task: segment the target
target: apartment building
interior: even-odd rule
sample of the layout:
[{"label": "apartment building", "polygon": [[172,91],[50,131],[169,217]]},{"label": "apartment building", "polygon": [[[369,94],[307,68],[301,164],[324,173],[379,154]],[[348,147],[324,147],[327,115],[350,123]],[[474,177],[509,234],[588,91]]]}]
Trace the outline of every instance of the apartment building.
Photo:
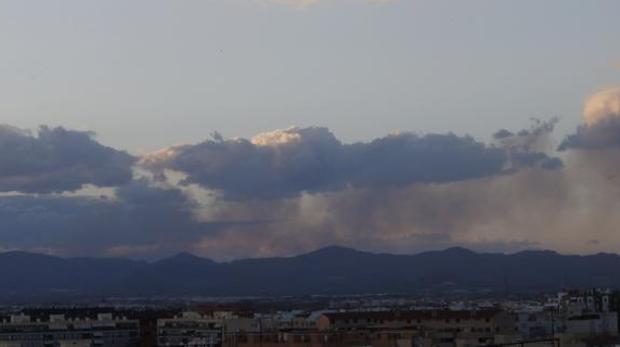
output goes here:
[{"label": "apartment building", "polygon": [[394,340],[400,345],[435,346],[474,346],[507,342],[515,340],[517,336],[517,329],[514,318],[508,312],[497,310],[480,310],[462,311],[440,310],[417,310],[413,311],[346,312],[326,313],[317,320],[317,331],[350,332],[370,332],[373,346],[393,345]]},{"label": "apartment building", "polygon": [[285,324],[279,329],[254,330],[242,331],[224,336],[224,346],[229,347],[276,347],[280,346],[303,347],[369,346],[376,347],[424,347],[428,346],[447,347],[469,347],[514,341],[517,335],[514,318],[506,312],[492,310],[479,311],[422,310],[424,311],[369,311],[324,313],[311,325],[298,323],[296,327]]},{"label": "apartment building", "polygon": [[602,289],[590,289],[586,290],[575,290],[558,294],[559,302],[558,315],[560,325],[557,332],[579,336],[590,336],[599,335],[618,336],[619,329],[618,324],[618,314],[616,311],[618,304],[617,295],[610,290]]},{"label": "apartment building", "polygon": [[0,324],[0,347],[62,347],[66,346],[87,347],[125,347],[138,345],[140,326],[137,320],[128,320],[122,317],[115,317],[111,314],[104,314],[100,313],[93,317],[67,317],[63,315],[55,314],[44,320],[39,318],[33,319],[27,315],[14,315],[3,318]]},{"label": "apartment building", "polygon": [[228,317],[215,317],[212,315],[205,315],[195,312],[185,312],[180,315],[172,318],[159,319],[157,323],[157,342],[159,347],[218,347],[222,346],[223,336],[223,321]]}]

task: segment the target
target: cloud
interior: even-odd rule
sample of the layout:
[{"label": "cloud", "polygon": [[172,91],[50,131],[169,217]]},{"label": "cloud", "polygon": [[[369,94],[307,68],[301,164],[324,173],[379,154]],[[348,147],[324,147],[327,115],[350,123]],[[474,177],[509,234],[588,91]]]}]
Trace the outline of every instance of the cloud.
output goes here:
[{"label": "cloud", "polygon": [[606,240],[595,248],[609,252],[620,247],[620,238],[616,227],[620,221],[620,216],[608,212],[620,208],[620,186],[603,175],[597,166],[584,165],[581,156],[571,158],[561,170],[546,170],[539,168],[528,168],[512,174],[438,184],[416,184],[399,187],[366,187],[303,195],[297,199],[220,201],[217,209],[206,209],[203,216],[206,220],[270,218],[274,223],[241,228],[232,226],[219,233],[206,235],[193,247],[197,252],[221,259],[255,256],[291,255],[334,244],[381,252],[411,253],[454,246],[463,246],[477,250],[513,252],[526,249],[543,248],[569,253],[592,252],[593,245],[583,246],[589,239]]},{"label": "cloud", "polygon": [[132,177],[132,169],[135,159],[127,153],[103,146],[93,139],[92,133],[69,130],[60,127],[52,128],[44,126],[40,127],[36,135],[32,135],[30,132],[5,125],[0,125],[0,192],[16,191],[34,193],[46,193],[78,190],[83,186],[88,184],[101,187],[108,186],[116,186],[130,182]]},{"label": "cloud", "polygon": [[601,90],[593,95],[586,101],[583,114],[584,120],[584,124],[578,127],[576,133],[567,136],[560,146],[560,150],[571,149],[582,149],[586,150],[607,148],[620,146],[620,87],[612,87]]},{"label": "cloud", "polygon": [[[556,120],[546,122],[535,121],[531,128],[517,132],[501,131],[495,137],[496,146],[482,146],[502,151],[504,163],[516,161],[503,167],[498,174],[482,175],[466,179],[427,181],[412,180],[398,181],[399,174],[390,175],[389,185],[373,177],[372,184],[350,184],[327,190],[308,192],[272,199],[228,199],[218,200],[198,214],[203,220],[270,219],[272,223],[241,228],[232,226],[216,234],[205,235],[193,248],[197,252],[221,259],[255,256],[296,254],[323,246],[338,244],[372,251],[409,253],[458,245],[482,251],[503,251],[510,252],[534,248],[547,248],[569,253],[591,252],[595,250],[612,251],[620,246],[620,238],[616,230],[620,217],[607,212],[620,208],[620,188],[615,165],[618,152],[595,150],[585,155],[578,151],[566,151],[562,154],[563,162],[546,155],[534,165],[524,158],[539,153],[553,153],[554,147],[550,137]],[[387,138],[376,139],[383,156],[389,156],[397,148],[408,154],[406,147],[398,141],[393,147],[380,143]],[[293,140],[273,141],[277,146],[304,143],[303,136],[273,136],[277,139],[288,138]],[[598,245],[584,245],[591,239],[606,240]],[[364,148],[372,148],[371,142],[358,145]],[[549,160],[557,164],[548,169]],[[387,177],[382,173],[377,177]]]},{"label": "cloud", "polygon": [[[470,138],[450,134],[421,136],[409,133],[392,134],[366,143],[343,144],[325,128],[292,128],[260,134],[249,140],[215,138],[200,144],[174,147],[145,158],[143,164],[150,168],[180,170],[186,179],[180,182],[195,189],[219,189],[212,202],[199,208],[196,215],[203,221],[269,219],[267,224],[225,227],[221,232],[206,235],[193,245],[193,251],[219,259],[296,254],[327,245],[339,244],[374,251],[406,253],[459,245],[482,251],[508,251],[555,246],[566,251],[574,241],[579,219],[589,220],[599,215],[591,211],[570,179],[562,162],[544,153],[554,150],[549,137],[557,120],[535,121],[531,128],[514,133],[507,130],[499,132],[494,145],[485,145]],[[309,181],[289,173],[300,167],[314,174]],[[210,165],[208,175],[201,172],[205,164]]]},{"label": "cloud", "polygon": [[587,101],[584,108],[584,120],[587,126],[591,126],[608,118],[620,118],[620,87],[611,87],[599,91],[590,97]]},{"label": "cloud", "polygon": [[544,121],[537,119],[532,119],[533,123],[530,129],[524,129],[514,134],[506,129],[502,129],[495,133],[493,137],[507,153],[509,161],[519,163],[521,167],[539,167],[547,169],[557,169],[563,166],[562,162],[559,158],[549,157],[546,153],[552,152],[550,140],[550,135],[553,131],[558,121],[556,117],[548,121]]},{"label": "cloud", "polygon": [[307,128],[290,128],[257,135],[252,140],[240,139],[224,139],[220,136],[195,145],[171,147],[146,156],[140,165],[160,175],[167,170],[173,170],[186,175],[181,184],[197,184],[205,188],[218,191],[224,196],[231,199],[267,199],[299,196],[303,193],[315,193],[341,190],[350,187],[399,187],[417,183],[444,183],[506,174],[524,167],[558,168],[558,161],[540,152],[532,152],[529,147],[488,146],[467,136],[457,136],[453,134],[430,134],[422,136],[411,133],[392,134],[366,143],[343,144],[326,128],[311,127]]},{"label": "cloud", "polygon": [[[259,134],[249,139],[227,139],[216,133],[200,144],[175,146],[142,157],[132,179],[112,188],[88,188],[61,194],[0,193],[0,249],[22,249],[69,255],[98,255],[153,258],[184,250],[221,260],[225,259],[296,254],[324,246],[338,244],[373,251],[408,253],[459,245],[482,251],[515,251],[532,248],[546,248],[566,252],[612,251],[620,246],[620,237],[617,232],[620,217],[607,211],[620,209],[620,169],[616,163],[620,148],[609,146],[581,151],[568,148],[556,158],[552,135],[556,120],[534,121],[530,128],[521,131],[499,130],[489,144],[453,134],[432,134],[396,133],[365,142],[345,144],[326,128],[289,128]],[[38,144],[40,137],[22,133],[16,139],[28,138]]]},{"label": "cloud", "polygon": [[15,249],[47,249],[63,255],[79,255],[150,256],[165,254],[186,249],[188,245],[209,233],[215,232],[224,225],[231,225],[236,223],[224,222],[211,223],[196,221],[193,215],[196,204],[178,189],[171,187],[158,187],[142,179],[115,189],[115,198],[105,198],[50,195],[24,195],[0,197],[0,248]]}]

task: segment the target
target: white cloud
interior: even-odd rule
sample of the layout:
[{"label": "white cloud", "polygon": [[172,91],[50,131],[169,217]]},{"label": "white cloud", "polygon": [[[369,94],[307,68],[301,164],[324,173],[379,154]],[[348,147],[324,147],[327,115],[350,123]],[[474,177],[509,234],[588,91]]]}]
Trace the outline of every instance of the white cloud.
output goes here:
[{"label": "white cloud", "polygon": [[272,146],[283,145],[291,143],[299,142],[302,138],[298,127],[292,127],[287,129],[279,129],[274,131],[261,133],[253,137],[251,140],[252,143],[257,146]]},{"label": "white cloud", "polygon": [[590,97],[586,102],[584,109],[584,119],[587,125],[591,126],[605,119],[611,118],[620,118],[620,87],[611,87],[599,91]]}]

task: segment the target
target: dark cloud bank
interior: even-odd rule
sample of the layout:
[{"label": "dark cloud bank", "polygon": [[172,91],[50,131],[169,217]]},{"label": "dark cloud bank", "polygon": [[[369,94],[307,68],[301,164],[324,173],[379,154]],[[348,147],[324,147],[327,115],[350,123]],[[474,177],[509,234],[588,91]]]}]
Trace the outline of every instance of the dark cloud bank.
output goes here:
[{"label": "dark cloud bank", "polygon": [[191,218],[191,211],[193,207],[179,190],[154,188],[143,181],[136,181],[115,190],[117,196],[112,199],[107,198],[52,196],[11,196],[0,199],[0,227],[3,241],[9,241],[13,247],[22,247],[26,248],[38,245],[76,254],[86,251],[98,252],[102,248],[123,245],[127,246],[175,242],[192,234],[200,232],[201,226]]},{"label": "dark cloud bank", "polygon": [[76,190],[87,184],[98,186],[118,186],[129,182],[132,177],[131,168],[135,162],[135,158],[124,152],[103,146],[94,140],[91,133],[68,130],[61,128],[40,127],[35,135],[20,129],[0,124],[0,192],[14,191],[32,193],[46,193]]},{"label": "dark cloud bank", "polygon": [[506,148],[502,146],[488,146],[469,137],[460,137],[453,134],[433,134],[422,136],[410,133],[394,134],[367,143],[343,144],[326,128],[291,128],[261,135],[253,140],[239,139],[224,140],[220,137],[195,145],[175,147],[163,155],[154,155],[144,161],[144,167],[157,171],[168,169],[181,172],[186,175],[183,184],[196,184],[221,191],[226,197],[237,199],[256,199],[294,197],[304,192],[309,193],[334,191],[349,188],[384,188],[405,186],[417,183],[445,183],[506,174],[525,167],[555,168],[562,165],[560,161],[541,152],[534,152],[527,148]]},{"label": "dark cloud bank", "polygon": [[[598,165],[590,165],[582,155],[574,155],[573,148],[587,149],[589,160],[604,148],[603,163],[614,157],[614,140],[587,146],[594,136],[592,125],[579,129],[562,143],[561,161],[549,140],[556,121],[535,123],[530,129],[514,133],[504,129],[495,134],[493,144],[485,144],[470,137],[451,134],[431,134],[395,133],[369,142],[342,144],[327,128],[293,128],[261,134],[251,139],[226,139],[217,134],[203,143],[168,148],[139,158],[99,144],[90,133],[43,127],[34,135],[8,126],[0,126],[0,191],[12,193],[0,197],[0,249],[26,249],[69,255],[117,255],[139,257],[155,257],[186,250],[222,259],[240,257],[298,253],[333,243],[371,250],[411,253],[415,251],[459,245],[482,250],[508,251],[536,247],[588,252],[593,247],[620,245],[620,237],[613,236],[611,225],[620,221],[603,213],[602,207],[615,208],[620,193],[606,171],[602,176]],[[83,186],[113,188],[106,196],[82,190]],[[611,239],[605,244],[586,243],[594,239]],[[607,124],[600,129],[613,132],[613,127]]]},{"label": "dark cloud bank", "polygon": [[583,125],[579,126],[575,134],[569,135],[561,144],[559,148],[561,150],[573,149],[596,150],[604,149],[614,147],[620,147],[620,118],[610,117],[591,125]]}]

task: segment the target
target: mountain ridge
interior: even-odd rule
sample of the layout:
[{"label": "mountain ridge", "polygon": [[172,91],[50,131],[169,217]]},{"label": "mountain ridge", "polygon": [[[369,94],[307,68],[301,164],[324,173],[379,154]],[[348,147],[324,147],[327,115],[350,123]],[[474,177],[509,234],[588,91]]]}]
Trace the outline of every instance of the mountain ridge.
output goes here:
[{"label": "mountain ridge", "polygon": [[478,293],[516,293],[552,291],[567,287],[607,287],[620,288],[620,255],[608,253],[585,255],[564,255],[550,250],[533,250],[514,253],[479,253],[460,247],[418,253],[410,255],[367,252],[340,246],[330,246],[295,256],[283,257],[241,259],[229,262],[219,262],[185,252],[153,262],[116,258],[67,258],[17,251],[0,253],[0,295],[12,298],[23,298],[55,295],[59,292],[79,296],[156,296],[160,297],[201,296],[244,296],[331,295],[374,293],[412,294],[425,293],[448,294],[458,292],[474,295]]},{"label": "mountain ridge", "polygon": [[602,252],[587,254],[583,254],[561,253],[554,250],[546,249],[527,249],[514,252],[489,252],[485,251],[481,252],[464,247],[458,246],[449,247],[441,249],[435,249],[412,253],[399,253],[379,252],[363,250],[339,245],[330,245],[302,253],[291,255],[280,256],[239,258],[228,261],[217,261],[208,257],[195,254],[187,251],[183,251],[161,258],[149,261],[138,258],[134,259],[129,257],[93,256],[65,256],[27,251],[18,250],[0,251],[0,257],[12,255],[27,255],[38,256],[42,258],[51,258],[69,260],[85,259],[98,260],[118,260],[147,263],[155,263],[176,258],[195,258],[207,260],[220,264],[224,264],[239,261],[269,259],[288,259],[323,253],[327,251],[331,252],[336,250],[370,255],[409,256],[415,256],[427,254],[446,253],[457,253],[481,255],[495,255],[512,256],[522,254],[552,254],[567,257],[571,256],[578,257],[603,256],[616,256],[620,257],[620,253]]}]

